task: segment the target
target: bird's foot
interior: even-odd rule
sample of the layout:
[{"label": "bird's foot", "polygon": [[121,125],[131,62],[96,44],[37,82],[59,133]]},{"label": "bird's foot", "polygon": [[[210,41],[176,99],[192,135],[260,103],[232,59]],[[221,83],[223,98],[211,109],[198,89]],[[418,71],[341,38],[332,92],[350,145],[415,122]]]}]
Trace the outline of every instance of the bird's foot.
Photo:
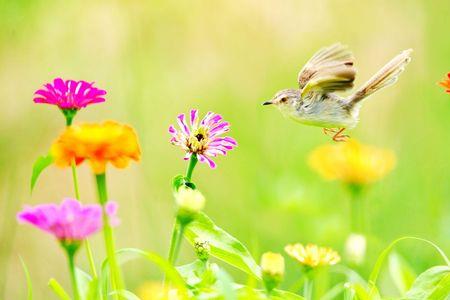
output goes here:
[{"label": "bird's foot", "polygon": [[343,133],[346,128],[323,128],[323,131],[325,135],[330,136],[332,137],[333,141],[338,142],[344,142],[348,140],[349,139],[349,135],[343,134]]}]

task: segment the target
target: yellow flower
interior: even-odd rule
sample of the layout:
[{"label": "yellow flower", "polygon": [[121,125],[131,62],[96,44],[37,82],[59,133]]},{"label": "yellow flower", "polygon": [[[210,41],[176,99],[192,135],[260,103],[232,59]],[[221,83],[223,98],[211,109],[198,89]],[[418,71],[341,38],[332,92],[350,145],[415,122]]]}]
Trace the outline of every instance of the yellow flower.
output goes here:
[{"label": "yellow flower", "polygon": [[137,294],[140,300],[179,300],[182,298],[178,296],[177,290],[175,289],[164,288],[164,286],[161,282],[149,281],[141,285],[137,290]]},{"label": "yellow flower", "polygon": [[381,178],[391,171],[395,165],[396,159],[395,154],[389,150],[376,148],[371,146],[363,145],[352,139],[345,143],[326,145],[316,148],[311,154],[309,158],[309,163],[311,167],[326,179],[332,180],[336,179],[349,184],[367,184],[375,181]]},{"label": "yellow flower", "polygon": [[100,174],[104,173],[108,162],[119,168],[124,168],[128,165],[130,160],[138,161],[140,158],[140,149],[136,134],[130,126],[118,123],[114,121],[108,121],[101,123],[87,123],[79,125],[74,125],[66,129],[53,144],[51,148],[51,153],[55,159],[55,164],[61,167],[65,167],[70,166],[73,159],[78,164],[86,160],[88,160],[95,174]]},{"label": "yellow flower", "polygon": [[299,243],[295,244],[286,245],[285,250],[289,256],[290,256],[301,264],[306,266],[313,267],[333,265],[338,263],[341,259],[338,253],[332,249],[327,247],[320,247],[316,245],[312,244],[307,244],[306,247]]},{"label": "yellow flower", "polygon": [[284,276],[285,267],[284,258],[281,254],[277,253],[269,252],[267,252],[262,255],[261,262],[261,266],[263,273],[267,274],[271,276]]}]

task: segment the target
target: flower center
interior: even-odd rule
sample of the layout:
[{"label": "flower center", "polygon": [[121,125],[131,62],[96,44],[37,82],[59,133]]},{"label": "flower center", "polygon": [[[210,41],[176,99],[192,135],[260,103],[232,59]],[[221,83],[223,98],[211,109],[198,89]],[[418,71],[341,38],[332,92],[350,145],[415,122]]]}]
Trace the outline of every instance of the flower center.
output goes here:
[{"label": "flower center", "polygon": [[208,134],[208,129],[204,127],[200,127],[192,131],[191,135],[188,140],[188,145],[187,145],[191,152],[200,154],[204,152],[207,148],[209,141],[208,137],[209,133]]}]

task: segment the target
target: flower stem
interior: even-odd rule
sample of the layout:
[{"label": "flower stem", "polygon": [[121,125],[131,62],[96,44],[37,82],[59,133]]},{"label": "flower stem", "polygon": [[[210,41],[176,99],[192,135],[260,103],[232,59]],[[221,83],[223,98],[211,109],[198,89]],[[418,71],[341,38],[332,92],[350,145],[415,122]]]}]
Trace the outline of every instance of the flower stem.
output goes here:
[{"label": "flower stem", "polygon": [[359,233],[364,234],[366,229],[366,214],[364,197],[361,197],[363,190],[361,186],[357,185],[350,185],[349,188],[351,196],[351,231],[354,233]]},{"label": "flower stem", "polygon": [[75,269],[75,263],[74,261],[75,253],[78,247],[77,246],[73,247],[72,245],[68,245],[63,247],[65,248],[68,258],[68,261],[70,276],[72,284],[73,293],[74,297],[74,300],[80,300],[80,297],[78,287],[77,279]]},{"label": "flower stem", "polygon": [[76,167],[76,163],[74,157],[71,162],[72,175],[73,181],[74,186],[75,196],[78,201],[80,201],[80,195],[79,190],[78,179]]},{"label": "flower stem", "polygon": [[[79,201],[81,200],[80,197],[78,181],[76,166],[75,159],[72,159],[71,165],[72,171],[72,175],[74,187],[75,195],[76,199]],[[97,278],[97,274],[93,257],[92,251],[90,245],[90,243],[88,239],[85,240],[87,255],[91,271],[94,278],[95,279]]]},{"label": "flower stem", "polygon": [[311,300],[313,295],[313,281],[310,275],[311,274],[306,274],[306,275],[303,286],[303,295],[306,300]]},{"label": "flower stem", "polygon": [[175,265],[178,255],[185,226],[180,222],[179,223],[178,218],[175,222],[172,233],[171,242],[169,252],[169,259],[168,257],[169,262],[173,265]]},{"label": "flower stem", "polygon": [[186,173],[186,178],[190,183],[194,169],[198,161],[197,155],[195,153],[191,155],[188,166]]},{"label": "flower stem", "polygon": [[106,177],[105,173],[95,175],[96,179],[98,195],[99,202],[103,208],[103,231],[105,243],[106,250],[108,258],[108,262],[110,267],[111,279],[111,283],[112,289],[116,291],[123,289],[123,283],[120,269],[119,268],[115,252],[115,245],[112,227],[110,225],[108,217],[105,211],[105,205],[108,198],[106,184]]}]

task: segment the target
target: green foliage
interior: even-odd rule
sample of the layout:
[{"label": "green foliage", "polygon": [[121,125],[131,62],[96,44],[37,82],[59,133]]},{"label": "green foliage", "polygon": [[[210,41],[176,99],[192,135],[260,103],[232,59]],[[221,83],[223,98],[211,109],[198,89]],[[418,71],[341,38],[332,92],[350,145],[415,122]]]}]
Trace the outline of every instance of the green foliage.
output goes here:
[{"label": "green foliage", "polygon": [[430,299],[437,300],[446,299],[450,294],[450,266],[436,266],[427,270],[418,276],[414,282],[410,290],[406,294],[404,299]]},{"label": "green foliage", "polygon": [[209,242],[211,247],[211,255],[261,280],[261,271],[259,266],[255,261],[245,246],[235,238],[219,227],[215,225],[213,221],[204,213],[199,213],[195,220],[186,226],[185,232],[185,236],[192,245],[194,244],[196,238],[200,238]]},{"label": "green foliage", "polygon": [[[139,258],[143,258],[148,261],[156,265],[167,277],[171,282],[177,289],[179,293],[182,297],[187,297],[188,293],[183,279],[180,275],[178,271],[166,260],[157,254],[152,252],[149,252],[134,248],[126,248],[116,251],[120,266],[127,262]],[[106,288],[109,274],[109,269],[108,264],[106,259],[102,265],[102,275],[101,277],[103,294]]]},{"label": "green foliage", "polygon": [[389,255],[389,269],[390,275],[400,293],[403,295],[410,288],[416,277],[415,273],[406,261],[397,253],[394,252]]},{"label": "green foliage", "polygon": [[33,165],[31,178],[30,183],[30,190],[33,191],[33,189],[42,171],[52,164],[54,160],[53,156],[51,154],[47,154],[49,155],[41,156],[37,159]]},{"label": "green foliage", "polygon": [[52,291],[57,295],[60,300],[71,300],[70,296],[68,294],[56,280],[57,279],[51,278],[48,283],[49,286]]},{"label": "green foliage", "polygon": [[27,300],[32,300],[33,298],[33,290],[31,278],[29,271],[23,259],[19,256],[23,271],[24,271],[26,279],[27,289]]}]

